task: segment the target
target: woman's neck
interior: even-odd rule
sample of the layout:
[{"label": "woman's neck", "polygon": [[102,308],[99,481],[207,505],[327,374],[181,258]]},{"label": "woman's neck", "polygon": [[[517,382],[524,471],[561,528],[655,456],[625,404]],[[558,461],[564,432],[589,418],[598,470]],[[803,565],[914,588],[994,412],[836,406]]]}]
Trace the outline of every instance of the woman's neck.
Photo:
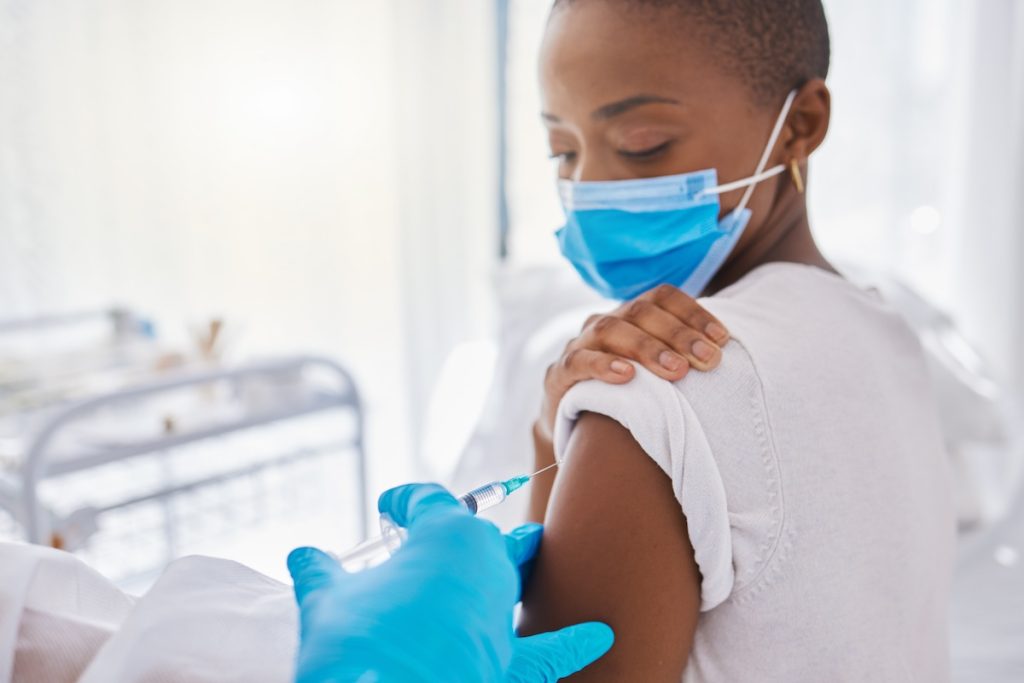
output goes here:
[{"label": "woman's neck", "polygon": [[830,272],[837,272],[821,253],[813,239],[809,223],[804,195],[788,190],[783,194],[766,220],[763,228],[726,263],[709,285],[703,295],[711,295],[735,283],[755,268],[770,262],[781,262],[798,263],[815,266]]}]

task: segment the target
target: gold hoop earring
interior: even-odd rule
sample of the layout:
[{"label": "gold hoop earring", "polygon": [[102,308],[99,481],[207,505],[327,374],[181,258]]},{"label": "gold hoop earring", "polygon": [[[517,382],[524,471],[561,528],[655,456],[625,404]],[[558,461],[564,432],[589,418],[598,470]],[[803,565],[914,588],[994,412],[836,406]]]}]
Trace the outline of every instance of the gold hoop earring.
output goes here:
[{"label": "gold hoop earring", "polygon": [[799,166],[798,160],[794,158],[790,160],[789,168],[792,180],[798,192],[802,195],[805,191],[805,188],[803,178]]}]

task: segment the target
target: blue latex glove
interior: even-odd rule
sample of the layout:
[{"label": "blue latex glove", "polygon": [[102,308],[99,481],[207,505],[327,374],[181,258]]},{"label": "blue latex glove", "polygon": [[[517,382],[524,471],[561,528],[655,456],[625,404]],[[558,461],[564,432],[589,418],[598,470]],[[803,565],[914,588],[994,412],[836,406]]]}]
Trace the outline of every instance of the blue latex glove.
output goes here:
[{"label": "blue latex glove", "polygon": [[383,493],[377,507],[409,530],[407,541],[388,562],[358,573],[348,575],[331,557],[313,548],[298,548],[287,558],[300,609],[301,637],[297,676],[298,683],[330,681],[429,682],[491,681],[544,682],[573,674],[605,653],[614,641],[610,627],[596,623],[581,624],[552,633],[521,639],[514,635],[512,611],[520,591],[519,570],[535,555],[542,534],[539,525],[527,525],[504,538],[493,524],[473,517],[447,491],[436,485],[406,485]]}]

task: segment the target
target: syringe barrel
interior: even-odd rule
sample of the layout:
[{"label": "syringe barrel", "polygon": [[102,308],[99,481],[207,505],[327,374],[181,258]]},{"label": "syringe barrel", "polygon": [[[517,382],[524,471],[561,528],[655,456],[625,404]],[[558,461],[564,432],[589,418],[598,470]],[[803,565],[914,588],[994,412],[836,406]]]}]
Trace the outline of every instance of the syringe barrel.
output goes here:
[{"label": "syringe barrel", "polygon": [[[357,571],[384,561],[400,546],[405,537],[405,531],[394,525],[385,513],[381,518],[381,536],[365,541],[343,555],[335,557],[347,571]],[[504,485],[500,482],[492,482],[472,490],[459,498],[460,502],[474,515],[498,505],[505,500],[508,494]]]},{"label": "syringe barrel", "polygon": [[335,558],[344,569],[351,572],[358,571],[377,564],[391,556],[391,545],[388,539],[378,536],[361,543],[344,554]]},{"label": "syringe barrel", "polygon": [[505,488],[500,482],[492,482],[492,483],[476,488],[464,495],[459,499],[469,510],[474,515],[478,514],[503,502],[507,496]]},{"label": "syringe barrel", "polygon": [[334,556],[346,571],[356,571],[379,564],[392,555],[401,545],[406,538],[407,532],[402,528],[396,525],[388,513],[381,513],[380,520],[381,535],[363,542],[341,556]]}]

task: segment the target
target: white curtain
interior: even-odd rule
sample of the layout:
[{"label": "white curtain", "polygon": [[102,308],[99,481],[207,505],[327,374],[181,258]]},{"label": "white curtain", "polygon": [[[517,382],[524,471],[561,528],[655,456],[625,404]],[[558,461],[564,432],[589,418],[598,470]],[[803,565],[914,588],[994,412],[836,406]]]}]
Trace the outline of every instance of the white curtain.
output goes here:
[{"label": "white curtain", "polygon": [[955,314],[996,364],[1001,376],[1012,379],[1020,392],[1024,392],[1024,179],[1024,4],[1016,0],[987,0],[967,3],[972,12],[965,28],[969,36],[969,50],[965,51],[966,74],[961,74],[965,107],[962,117],[963,135],[954,167],[949,170],[956,179],[957,222],[956,267],[952,278],[957,285],[952,304]]},{"label": "white curtain", "polygon": [[[496,3],[477,0],[400,0],[398,12],[400,68],[397,101],[400,188],[396,196],[402,227],[402,313],[407,337],[406,393],[413,406],[413,434],[429,432],[427,407],[444,360],[459,343],[493,336],[495,299],[491,285],[499,256],[498,198],[499,168],[499,133],[497,87]],[[413,447],[422,455],[420,442]],[[468,378],[464,387],[475,384]]]},{"label": "white curtain", "polygon": [[352,366],[370,401],[370,445],[375,488],[415,475],[416,425],[431,382],[452,345],[488,331],[489,301],[484,282],[496,259],[493,9],[490,4],[473,0],[377,0],[0,0],[0,318],[124,304],[156,317],[163,338],[183,339],[186,325],[219,314],[237,329],[238,356],[294,352],[324,352]]}]

